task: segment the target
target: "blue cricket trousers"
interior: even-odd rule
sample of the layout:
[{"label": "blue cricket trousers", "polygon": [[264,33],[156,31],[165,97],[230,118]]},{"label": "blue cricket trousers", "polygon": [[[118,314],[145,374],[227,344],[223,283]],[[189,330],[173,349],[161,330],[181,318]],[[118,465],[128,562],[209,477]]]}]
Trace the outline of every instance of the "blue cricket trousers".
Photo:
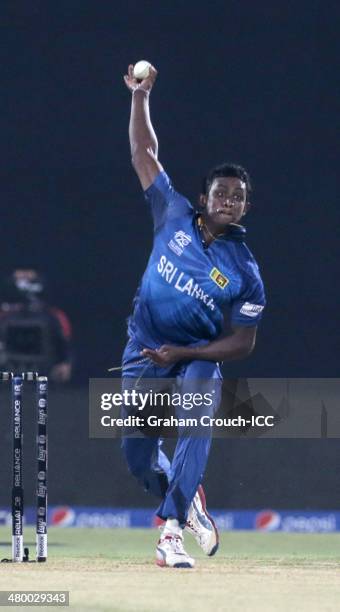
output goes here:
[{"label": "blue cricket trousers", "polygon": [[[180,430],[173,458],[171,463],[162,449],[162,439],[141,434],[137,437],[123,437],[122,446],[130,471],[145,488],[162,500],[157,510],[157,514],[161,519],[176,518],[181,526],[185,525],[190,504],[202,479],[206,466],[211,445],[211,427],[206,427],[197,435],[190,435],[190,430]],[[123,377],[123,388],[133,388],[138,378],[138,390],[143,390],[143,379],[175,379],[177,388],[183,393],[197,385],[200,392],[214,387],[213,402],[209,413],[212,417],[218,408],[221,397],[222,379],[218,363],[207,361],[194,361],[178,364],[174,364],[167,368],[162,368],[154,364],[149,360],[135,363],[142,360],[140,352],[143,348],[130,338],[124,352],[122,373]],[[145,390],[150,390],[150,384],[146,384]],[[204,408],[202,414],[208,414]]]}]

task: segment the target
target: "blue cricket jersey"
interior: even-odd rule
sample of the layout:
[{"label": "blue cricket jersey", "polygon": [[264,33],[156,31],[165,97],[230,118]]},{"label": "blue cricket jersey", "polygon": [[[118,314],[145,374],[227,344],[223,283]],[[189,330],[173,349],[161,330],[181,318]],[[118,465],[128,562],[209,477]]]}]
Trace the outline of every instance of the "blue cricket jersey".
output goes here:
[{"label": "blue cricket jersey", "polygon": [[150,203],[154,224],[154,239],[152,252],[134,300],[134,309],[128,323],[129,336],[145,347],[153,348],[165,343],[183,345],[200,343],[214,340],[221,334],[223,326],[223,312],[228,309],[231,326],[254,326],[258,324],[265,304],[264,288],[256,262],[244,242],[245,230],[242,226],[230,225],[223,236],[214,240],[208,248],[204,248],[198,224],[197,214],[188,200],[175,191],[165,171],[158,174],[154,182],[145,192],[145,199]]}]

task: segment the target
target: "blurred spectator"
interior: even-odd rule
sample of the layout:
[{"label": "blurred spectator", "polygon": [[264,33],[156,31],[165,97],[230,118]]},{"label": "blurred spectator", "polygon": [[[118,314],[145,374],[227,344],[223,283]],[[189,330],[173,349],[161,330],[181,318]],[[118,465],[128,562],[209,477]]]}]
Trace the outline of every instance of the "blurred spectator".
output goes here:
[{"label": "blurred spectator", "polygon": [[44,299],[44,282],[42,276],[34,269],[17,269],[6,281],[0,291],[0,367],[4,370],[19,372],[32,370],[47,375],[53,380],[59,382],[66,382],[70,379],[72,371],[71,344],[71,337],[72,333],[70,321],[63,311],[46,303]]}]

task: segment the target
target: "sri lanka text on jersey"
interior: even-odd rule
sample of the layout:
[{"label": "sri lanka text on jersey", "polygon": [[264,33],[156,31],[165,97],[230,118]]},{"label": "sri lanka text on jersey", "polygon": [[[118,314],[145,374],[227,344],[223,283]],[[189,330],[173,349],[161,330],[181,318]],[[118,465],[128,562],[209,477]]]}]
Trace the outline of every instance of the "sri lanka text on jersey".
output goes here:
[{"label": "sri lanka text on jersey", "polygon": [[211,310],[215,310],[214,300],[207,294],[203,290],[195,281],[192,277],[187,277],[184,272],[180,271],[166,256],[162,255],[157,266],[157,270],[166,281],[174,286],[174,288],[183,293],[187,293],[188,295],[204,302]]}]

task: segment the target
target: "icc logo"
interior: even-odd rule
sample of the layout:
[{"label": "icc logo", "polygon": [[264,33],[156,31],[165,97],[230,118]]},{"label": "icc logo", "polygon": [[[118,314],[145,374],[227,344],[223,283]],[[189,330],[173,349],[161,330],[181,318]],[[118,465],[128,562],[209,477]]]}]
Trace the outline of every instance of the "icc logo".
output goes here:
[{"label": "icc logo", "polygon": [[180,230],[175,233],[174,238],[178,245],[183,248],[187,246],[191,243],[191,238],[189,235],[185,234],[185,232],[181,230]]},{"label": "icc logo", "polygon": [[171,250],[179,256],[183,253],[184,248],[191,244],[192,238],[182,230],[179,230],[175,232],[174,236],[170,241],[168,244]]}]

